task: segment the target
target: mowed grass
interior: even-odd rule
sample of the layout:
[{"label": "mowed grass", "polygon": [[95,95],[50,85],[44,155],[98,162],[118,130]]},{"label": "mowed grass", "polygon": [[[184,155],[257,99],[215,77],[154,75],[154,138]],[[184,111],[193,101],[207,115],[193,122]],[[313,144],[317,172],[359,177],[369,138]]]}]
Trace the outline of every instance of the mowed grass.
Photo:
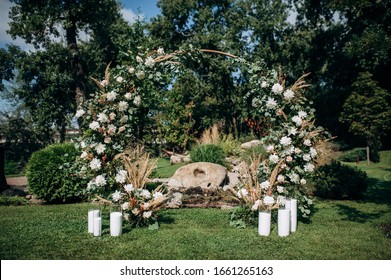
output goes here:
[{"label": "mowed grass", "polygon": [[313,260],[320,259],[348,260],[365,259],[391,259],[391,239],[386,237],[380,228],[380,223],[391,223],[391,188],[389,179],[391,151],[382,152],[382,162],[376,166],[359,166],[367,171],[370,177],[370,188],[362,201],[316,201],[316,211],[310,223],[299,222],[298,231],[287,237],[278,237],[276,222],[273,222],[271,235],[267,237],[259,237],[256,226],[243,229],[236,229],[229,226],[229,211],[217,209],[186,209],[166,210],[159,212],[161,228],[157,231],[150,231],[146,228],[134,229],[125,226],[121,237],[111,237],[109,233],[109,209],[103,210],[103,236],[93,237],[87,233],[87,212],[91,204],[81,204],[34,206],[0,206],[0,258],[5,259],[142,259],[273,259]]}]

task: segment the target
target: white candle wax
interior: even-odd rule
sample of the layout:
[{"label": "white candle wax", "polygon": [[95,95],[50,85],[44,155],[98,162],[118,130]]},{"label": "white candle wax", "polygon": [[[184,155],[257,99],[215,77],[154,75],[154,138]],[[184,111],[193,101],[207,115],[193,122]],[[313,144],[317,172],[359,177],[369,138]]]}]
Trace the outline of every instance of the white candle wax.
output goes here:
[{"label": "white candle wax", "polygon": [[89,210],[88,213],[88,233],[94,233],[94,219],[100,216],[100,211],[98,210]]},{"label": "white candle wax", "polygon": [[101,236],[102,226],[102,222],[100,217],[94,219],[94,236]]},{"label": "white candle wax", "polygon": [[268,236],[270,235],[271,225],[271,213],[269,212],[259,212],[258,231],[259,235],[264,236]]},{"label": "white candle wax", "polygon": [[281,236],[287,236],[289,235],[290,227],[290,210],[288,209],[279,209],[278,212],[278,235]]},{"label": "white candle wax", "polygon": [[122,231],[122,214],[119,212],[112,212],[110,215],[110,232],[111,236],[117,236],[121,235]]},{"label": "white candle wax", "polygon": [[291,207],[290,228],[291,226],[290,230],[291,232],[295,232],[297,229],[297,199],[291,199]]}]

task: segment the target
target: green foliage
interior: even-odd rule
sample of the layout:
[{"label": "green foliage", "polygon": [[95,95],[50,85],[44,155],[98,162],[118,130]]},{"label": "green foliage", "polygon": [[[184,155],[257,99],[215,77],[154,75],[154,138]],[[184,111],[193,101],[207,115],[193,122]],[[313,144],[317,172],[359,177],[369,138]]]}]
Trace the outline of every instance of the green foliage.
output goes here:
[{"label": "green foliage", "polygon": [[261,158],[265,158],[266,154],[267,154],[263,146],[259,145],[260,146],[255,146],[244,150],[241,155],[241,159],[250,164],[252,159],[260,155],[261,155]]},{"label": "green foliage", "polygon": [[28,200],[26,198],[17,196],[12,196],[0,195],[0,206],[17,206],[26,205],[28,204]]},{"label": "green foliage", "polygon": [[222,148],[219,146],[215,144],[202,144],[192,148],[190,152],[190,156],[192,161],[195,162],[208,162],[218,164],[223,166],[227,166],[227,163],[225,159],[225,154]]},{"label": "green foliage", "polygon": [[74,163],[75,159],[80,155],[79,151],[70,143],[66,143],[64,144],[55,144],[33,153],[27,165],[27,175],[29,190],[39,198],[43,199],[49,203],[64,203],[80,201],[84,198],[83,193],[87,185],[87,181],[80,176],[78,174],[75,170]]},{"label": "green foliage", "polygon": [[238,140],[234,138],[232,134],[227,134],[229,135],[223,135],[220,140],[218,144],[222,149],[224,152],[226,156],[236,156],[234,157],[240,156],[241,152],[241,148],[240,147],[241,143]]},{"label": "green foliage", "polygon": [[230,212],[230,226],[237,228],[246,228],[246,226],[255,225],[257,222],[257,212],[251,210],[251,208],[245,205],[241,205],[236,207]]},{"label": "green foliage", "polygon": [[4,169],[5,175],[9,176],[10,175],[19,175],[24,173],[25,166],[23,163],[14,161],[11,160],[11,161],[6,160]]},{"label": "green foliage", "polygon": [[366,149],[364,148],[357,148],[350,150],[343,153],[339,158],[340,161],[349,162],[353,162],[365,160],[367,155],[366,153]]},{"label": "green foliage", "polygon": [[333,161],[331,164],[319,167],[317,170],[313,180],[315,191],[315,195],[322,198],[333,199],[359,199],[363,197],[363,193],[367,190],[368,186],[367,177],[366,173],[354,167],[344,165],[337,161]]}]

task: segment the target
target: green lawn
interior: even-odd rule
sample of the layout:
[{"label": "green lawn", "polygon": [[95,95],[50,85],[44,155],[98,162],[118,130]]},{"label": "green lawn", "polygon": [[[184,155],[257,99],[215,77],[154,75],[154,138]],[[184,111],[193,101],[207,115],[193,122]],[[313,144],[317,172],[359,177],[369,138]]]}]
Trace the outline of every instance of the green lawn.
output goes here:
[{"label": "green lawn", "polygon": [[108,209],[103,214],[103,237],[92,237],[87,232],[87,214],[90,204],[53,205],[41,206],[0,206],[0,258],[5,259],[295,259],[391,259],[391,239],[386,237],[380,229],[380,223],[391,223],[391,151],[382,152],[382,163],[368,167],[363,163],[358,166],[369,173],[371,187],[362,201],[316,201],[316,211],[310,223],[299,223],[297,232],[285,238],[278,237],[276,223],[274,223],[270,237],[260,237],[255,226],[244,229],[236,229],[229,226],[228,212],[220,209],[189,209],[167,210],[160,212],[161,227],[157,232],[146,229],[131,229],[124,227],[124,234],[119,237],[110,237],[109,231]]}]

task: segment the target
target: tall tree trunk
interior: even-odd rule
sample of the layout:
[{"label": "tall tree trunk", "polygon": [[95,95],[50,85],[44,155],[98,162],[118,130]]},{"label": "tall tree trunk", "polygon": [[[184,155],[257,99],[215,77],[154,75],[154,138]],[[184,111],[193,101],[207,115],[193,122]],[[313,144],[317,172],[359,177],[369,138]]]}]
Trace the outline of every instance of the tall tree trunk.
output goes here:
[{"label": "tall tree trunk", "polygon": [[75,83],[75,94],[76,106],[78,107],[83,104],[86,98],[85,94],[86,88],[84,81],[84,73],[82,65],[80,61],[79,52],[77,42],[77,28],[76,24],[77,20],[75,16],[72,13],[72,9],[76,4],[74,0],[68,0],[66,3],[67,14],[67,18],[68,24],[66,30],[66,36],[67,44],[72,60],[72,67]]},{"label": "tall tree trunk", "polygon": [[367,165],[370,165],[370,152],[369,143],[366,148],[367,156]]}]

